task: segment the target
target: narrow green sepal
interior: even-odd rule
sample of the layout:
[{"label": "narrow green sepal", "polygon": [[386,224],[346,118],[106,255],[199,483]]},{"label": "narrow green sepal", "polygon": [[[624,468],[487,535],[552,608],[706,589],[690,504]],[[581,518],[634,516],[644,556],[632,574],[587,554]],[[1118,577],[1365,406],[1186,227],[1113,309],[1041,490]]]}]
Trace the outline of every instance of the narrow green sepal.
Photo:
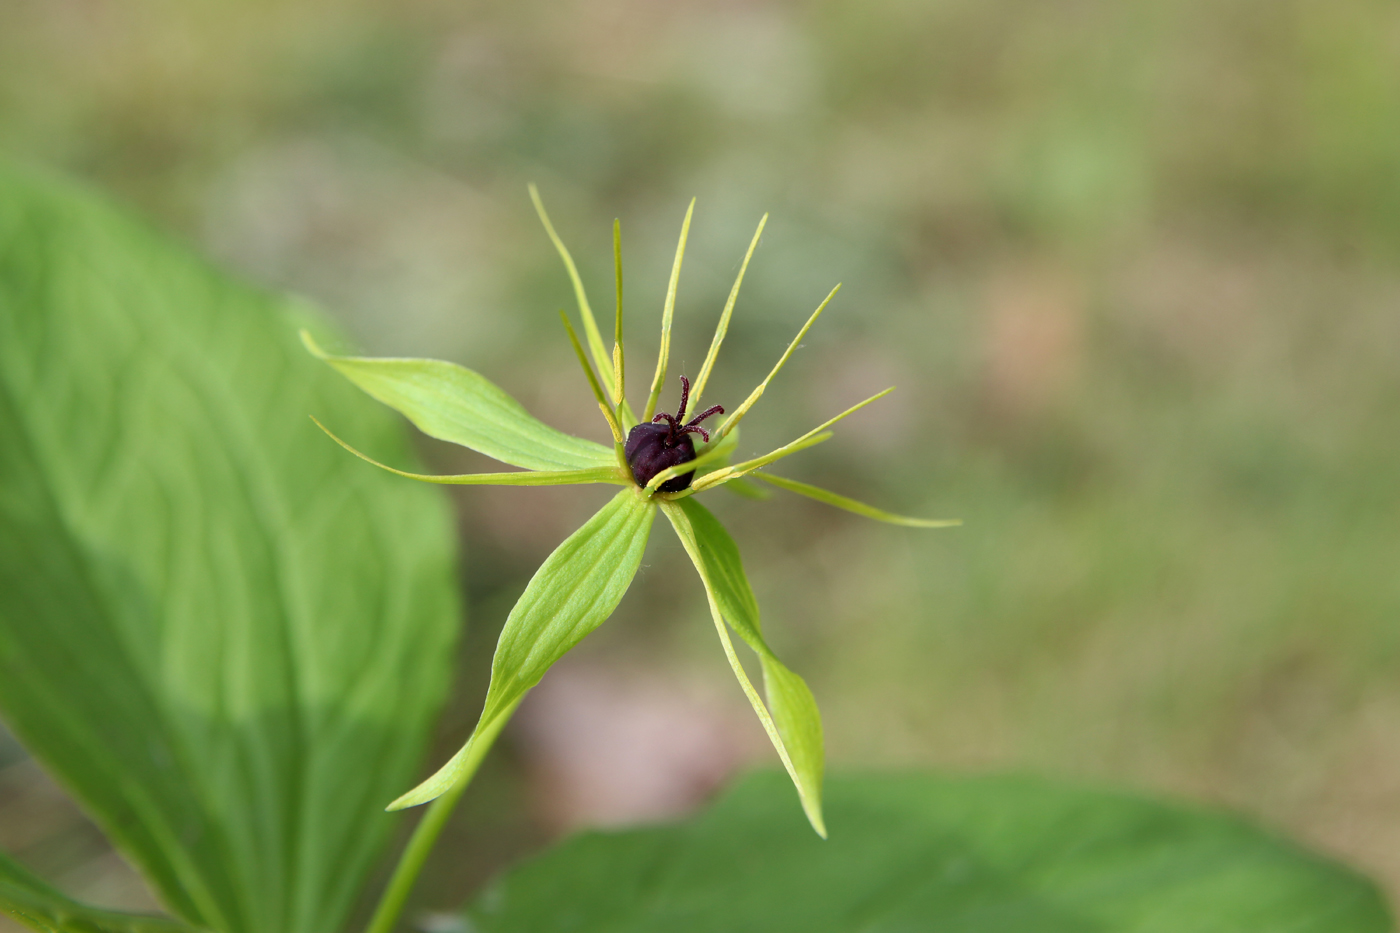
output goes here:
[{"label": "narrow green sepal", "polygon": [[477,372],[445,361],[424,359],[351,357],[327,354],[304,329],[301,338],[309,352],[331,365],[368,394],[409,418],[419,429],[430,436],[473,449],[496,460],[526,469],[550,471],[585,469],[613,462],[612,450],[600,444],[561,432],[532,417],[515,399]]},{"label": "narrow green sepal", "polygon": [[442,475],[414,473],[397,469],[368,456],[333,433],[312,415],[311,420],[330,438],[357,457],[383,470],[404,477],[427,483],[450,485],[483,485],[538,486],[605,483],[621,485],[630,485],[630,478],[624,477],[616,466],[604,466],[568,471],[531,471]]}]

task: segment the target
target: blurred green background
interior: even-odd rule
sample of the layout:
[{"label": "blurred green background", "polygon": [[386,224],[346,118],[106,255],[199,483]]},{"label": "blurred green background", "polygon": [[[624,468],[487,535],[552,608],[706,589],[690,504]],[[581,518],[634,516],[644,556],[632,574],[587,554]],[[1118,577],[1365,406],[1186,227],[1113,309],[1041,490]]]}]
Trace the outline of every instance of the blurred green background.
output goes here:
[{"label": "blurred green background", "polygon": [[[768,503],[707,496],[742,545],[775,648],[810,682],[825,712],[832,767],[1035,770],[1235,807],[1369,871],[1400,895],[1400,23],[1400,8],[1381,0],[1060,0],[869,0],[859,3],[446,2],[442,0],[5,0],[0,5],[0,154],[70,170],[259,284],[305,295],[334,314],[367,352],[445,357],[486,372],[549,422],[602,440],[606,433],[554,317],[571,292],[524,192],[537,181],[601,311],[611,307],[610,220],[622,218],[635,401],[647,373],[677,226],[691,195],[699,197],[680,294],[672,370],[694,374],[757,218],[770,213],[708,401],[737,404],[836,280],[845,288],[745,426],[744,453],[763,452],[889,383],[900,390],[783,472],[898,510],[966,519],[963,529],[924,532],[880,526],[780,493]],[[574,825],[649,819],[694,807],[736,768],[772,758],[725,665],[683,552],[660,525],[644,570],[616,616],[546,680],[465,804],[417,899],[420,911],[449,910],[503,864]],[[590,489],[458,489],[471,626],[434,763],[463,739],[478,711],[491,647],[507,610],[541,559],[607,495]],[[0,738],[0,843],[79,893],[118,906],[144,904],[139,884],[16,746]],[[443,472],[479,468],[469,456],[424,442],[425,457]]]}]

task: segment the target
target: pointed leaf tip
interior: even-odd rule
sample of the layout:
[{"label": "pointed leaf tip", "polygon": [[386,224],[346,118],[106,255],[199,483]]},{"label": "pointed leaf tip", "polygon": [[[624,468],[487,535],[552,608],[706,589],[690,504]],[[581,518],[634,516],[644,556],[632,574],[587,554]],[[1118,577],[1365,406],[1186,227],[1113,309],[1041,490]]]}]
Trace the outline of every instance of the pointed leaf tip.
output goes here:
[{"label": "pointed leaf tip", "polygon": [[[803,810],[817,835],[827,837],[822,811],[821,794],[824,765],[824,741],[821,721],[814,697],[803,679],[781,663],[762,638],[757,602],[744,573],[738,549],[729,534],[707,509],[692,498],[673,501],[662,501],[661,505],[697,570],[706,591],[708,604],[727,660],[797,790]],[[735,653],[726,623],[757,653],[762,668],[767,705],[761,699]]]}]

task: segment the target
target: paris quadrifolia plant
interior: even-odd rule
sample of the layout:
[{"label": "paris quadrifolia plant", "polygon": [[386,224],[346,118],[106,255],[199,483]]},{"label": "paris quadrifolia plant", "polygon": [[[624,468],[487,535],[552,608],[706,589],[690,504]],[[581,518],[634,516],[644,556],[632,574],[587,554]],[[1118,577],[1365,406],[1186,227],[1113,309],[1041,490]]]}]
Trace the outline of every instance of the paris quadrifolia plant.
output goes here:
[{"label": "paris quadrifolia plant", "polygon": [[[834,424],[894,391],[890,388],[857,403],[785,445],[757,457],[732,463],[741,424],[841,287],[837,284],[808,318],[770,372],[736,407],[701,406],[747,270],[768,218],[763,216],[744,256],[703,363],[693,382],[680,375],[680,398],[674,414],[657,410],[666,387],[677,288],[695,201],[685,213],[662,311],[659,354],[639,417],[629,402],[623,329],[623,282],[619,223],[613,229],[616,299],[612,349],[607,349],[574,262],[531,185],[530,196],[573,284],[587,352],[565,311],[560,317],[613,441],[611,448],[552,428],[529,414],[522,405],[476,371],[438,360],[329,355],[303,331],[305,346],[368,394],[403,414],[427,435],[463,446],[521,470],[457,475],[422,475],[377,462],[320,426],[341,445],[376,466],[408,478],[437,484],[522,486],[609,484],[621,487],[614,497],[544,561],[509,614],[496,648],[484,709],[467,743],[431,777],[390,804],[391,811],[432,803],[412,838],[369,929],[374,933],[390,929],[428,852],[452,808],[523,697],[561,657],[611,615],[636,573],[656,514],[664,514],[697,570],[724,654],[792,781],[812,829],[825,838],[822,810],[823,732],[817,705],[806,683],[775,656],[763,638],[758,607],[733,538],[696,496],[725,486],[761,499],[767,496],[754,480],[886,523],[923,528],[956,525],[957,521],[904,517],[766,470],[771,464],[830,439]],[[730,628],[756,653],[764,686],[762,697],[736,652]]]}]

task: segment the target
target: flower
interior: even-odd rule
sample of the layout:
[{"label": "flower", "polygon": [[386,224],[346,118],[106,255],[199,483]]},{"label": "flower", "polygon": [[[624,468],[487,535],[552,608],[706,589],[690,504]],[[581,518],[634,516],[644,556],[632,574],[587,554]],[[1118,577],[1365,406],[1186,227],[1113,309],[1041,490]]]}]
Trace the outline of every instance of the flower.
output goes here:
[{"label": "flower", "polygon": [[[818,835],[826,836],[821,809],[824,736],[815,700],[803,679],[783,665],[764,642],[757,603],[745,576],[738,548],[721,523],[693,496],[720,486],[758,480],[877,520],[914,527],[956,526],[957,521],[916,519],[889,513],[815,486],[759,471],[768,465],[830,438],[830,426],[894,390],[881,391],[769,454],[730,465],[728,461],[737,444],[737,429],[841,286],[837,285],[808,319],[770,373],[712,432],[700,423],[725,411],[717,405],[684,423],[687,405],[698,408],[734,310],[743,277],[768,219],[765,213],[749,246],[694,385],[682,375],[682,396],[676,415],[656,412],[667,370],[675,298],[694,201],[685,214],[663,310],[659,359],[640,419],[626,400],[625,353],[622,337],[622,273],[619,223],[613,223],[617,300],[613,349],[608,354],[576,267],[531,184],[530,193],[548,236],[561,256],[573,286],[590,353],[586,353],[566,313],[559,314],[614,440],[613,448],[563,433],[537,420],[505,392],[474,371],[438,360],[363,358],[328,354],[303,330],[306,347],[375,398],[402,413],[427,435],[468,447],[522,471],[457,475],[425,475],[406,472],[372,460],[315,422],[342,446],[378,467],[412,479],[441,484],[550,485],[604,483],[622,487],[612,500],[560,545],[541,566],[510,613],[497,645],[484,709],[470,738],[458,753],[427,780],[388,806],[392,810],[419,805],[462,790],[519,702],[553,664],[612,613],[636,574],[655,515],[664,513],[698,571],[725,656],[797,789],[805,813]],[[734,650],[730,628],[757,653],[767,702],[759,694]],[[703,448],[695,450],[694,434],[701,436]]]}]

